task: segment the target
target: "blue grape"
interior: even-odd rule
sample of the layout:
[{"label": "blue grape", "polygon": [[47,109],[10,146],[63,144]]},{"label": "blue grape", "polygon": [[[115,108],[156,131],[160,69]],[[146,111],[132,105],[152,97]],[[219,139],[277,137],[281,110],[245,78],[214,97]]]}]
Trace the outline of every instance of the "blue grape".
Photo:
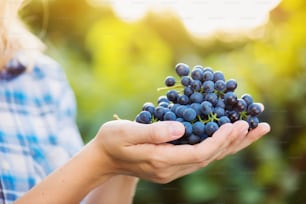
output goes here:
[{"label": "blue grape", "polygon": [[178,91],[173,90],[169,90],[166,95],[169,101],[174,102],[176,102],[179,95],[177,92]]},{"label": "blue grape", "polygon": [[142,108],[142,110],[150,112],[153,116],[155,109],[155,108],[154,104],[150,102],[146,102],[146,104],[145,102]]},{"label": "blue grape", "polygon": [[205,100],[209,102],[213,105],[216,105],[218,101],[218,96],[214,93],[207,93],[205,96]]},{"label": "blue grape", "polygon": [[180,95],[177,100],[178,103],[182,105],[185,105],[189,103],[190,101],[189,97],[185,95]]},{"label": "blue grape", "polygon": [[217,117],[221,117],[225,115],[225,113],[224,108],[220,107],[216,106],[218,107],[215,107],[213,111],[217,116]]},{"label": "blue grape", "polygon": [[207,101],[203,101],[201,104],[201,112],[206,115],[208,115],[212,113],[213,111],[213,107],[211,103]]},{"label": "blue grape", "polygon": [[249,127],[250,129],[254,129],[258,126],[259,122],[259,119],[255,116],[249,116],[247,119],[248,125],[249,123]]},{"label": "blue grape", "polygon": [[260,105],[256,103],[253,103],[249,105],[248,110],[248,114],[252,116],[256,116],[260,114],[262,111]]},{"label": "blue grape", "polygon": [[214,82],[212,81],[205,81],[202,86],[204,92],[206,93],[210,93],[214,92]]},{"label": "blue grape", "polygon": [[220,71],[215,71],[213,75],[213,81],[215,82],[219,81],[219,80],[224,82],[225,80],[224,74]]},{"label": "blue grape", "polygon": [[235,107],[236,107],[236,109],[240,112],[248,110],[247,109],[247,102],[246,104],[245,100],[241,99],[238,99],[238,100]]},{"label": "blue grape", "polygon": [[188,65],[183,63],[178,63],[175,67],[176,73],[180,76],[188,76],[190,71],[190,69]]},{"label": "blue grape", "polygon": [[166,108],[161,106],[159,106],[155,108],[154,116],[158,119],[161,120],[163,120],[163,117],[164,115],[169,109]]},{"label": "blue grape", "polygon": [[189,86],[190,85],[192,80],[191,79],[189,76],[182,76],[181,80],[181,84],[185,86]]},{"label": "blue grape", "polygon": [[195,109],[196,114],[199,115],[200,115],[201,111],[201,104],[199,103],[193,103],[190,105],[190,109],[191,107],[194,111]]},{"label": "blue grape", "polygon": [[200,136],[193,134],[191,134],[188,138],[188,143],[192,145],[196,144],[200,142],[201,142],[201,140]]},{"label": "blue grape", "polygon": [[198,68],[196,68],[192,70],[191,73],[191,78],[195,80],[200,80],[201,81],[203,77],[203,70]]},{"label": "blue grape", "polygon": [[219,126],[221,126],[227,123],[231,123],[230,119],[226,116],[221,116],[223,117],[220,117],[218,122]]},{"label": "blue grape", "polygon": [[195,80],[191,81],[191,88],[195,91],[200,91],[201,90],[202,82],[199,80]]},{"label": "blue grape", "polygon": [[170,111],[167,111],[163,116],[163,120],[166,121],[175,121],[176,120],[176,116],[174,112]]},{"label": "blue grape", "polygon": [[173,76],[169,76],[167,77],[166,77],[165,81],[165,85],[168,87],[174,86],[176,82],[175,78]]},{"label": "blue grape", "polygon": [[203,81],[213,81],[214,76],[212,71],[206,69],[205,71],[204,69],[203,77]]},{"label": "blue grape", "polygon": [[136,121],[140,123],[147,124],[151,123],[152,117],[151,113],[147,111],[141,111],[136,117]]},{"label": "blue grape", "polygon": [[202,122],[199,121],[195,122],[192,126],[193,133],[200,136],[201,134],[202,136],[205,132],[205,124]]},{"label": "blue grape", "polygon": [[170,102],[167,98],[166,96],[160,96],[157,101],[158,104],[162,102]]},{"label": "blue grape", "polygon": [[224,94],[224,101],[226,105],[234,105],[236,104],[238,100],[237,101],[237,96],[233,93],[235,92],[228,92]]},{"label": "blue grape", "polygon": [[202,93],[196,92],[194,92],[190,97],[191,102],[200,103],[203,101],[203,97],[204,97]]},{"label": "blue grape", "polygon": [[251,95],[247,94],[243,94],[241,97],[247,104],[248,106],[253,103],[253,99]]},{"label": "blue grape", "polygon": [[197,115],[195,111],[191,108],[186,108],[183,112],[183,118],[187,121],[191,122],[192,121],[196,118]]},{"label": "blue grape", "polygon": [[226,90],[232,92],[237,88],[237,81],[235,79],[231,79],[227,81],[226,84]]},{"label": "blue grape", "polygon": [[185,128],[185,132],[184,135],[186,136],[190,136],[192,133],[192,124],[189,122],[184,121],[184,122],[181,123],[183,124]]},{"label": "blue grape", "polygon": [[208,122],[205,127],[205,130],[208,136],[212,136],[218,129],[219,127],[217,123],[215,122]]},{"label": "blue grape", "polygon": [[217,80],[214,85],[215,90],[222,92],[226,90],[226,85],[225,81],[221,80]]},{"label": "blue grape", "polygon": [[189,85],[188,87],[184,87],[184,95],[189,96],[191,96],[194,92],[194,91]]}]

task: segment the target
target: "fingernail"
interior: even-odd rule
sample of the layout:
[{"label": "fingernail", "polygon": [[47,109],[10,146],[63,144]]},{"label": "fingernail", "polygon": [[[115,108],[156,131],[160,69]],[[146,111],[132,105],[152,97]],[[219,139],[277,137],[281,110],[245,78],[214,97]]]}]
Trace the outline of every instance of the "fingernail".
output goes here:
[{"label": "fingernail", "polygon": [[169,131],[171,135],[171,136],[175,137],[182,136],[183,132],[184,134],[184,129],[183,125],[182,125],[178,123],[171,123],[170,125],[169,123],[168,129],[169,127]]},{"label": "fingernail", "polygon": [[271,129],[270,125],[267,123],[263,123],[263,128],[265,132],[269,132]]}]

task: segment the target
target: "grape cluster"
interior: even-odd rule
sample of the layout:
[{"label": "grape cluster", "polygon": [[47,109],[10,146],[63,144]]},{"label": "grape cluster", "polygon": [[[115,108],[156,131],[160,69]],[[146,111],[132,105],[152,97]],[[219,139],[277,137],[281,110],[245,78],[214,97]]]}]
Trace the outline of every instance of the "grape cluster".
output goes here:
[{"label": "grape cluster", "polygon": [[141,111],[135,118],[136,122],[148,124],[158,121],[179,121],[185,126],[185,132],[182,138],[169,142],[176,145],[181,144],[196,144],[212,136],[219,127],[226,123],[232,123],[239,120],[243,120],[247,121],[249,125],[249,129],[253,129],[257,127],[259,122],[258,116],[262,112],[261,107],[258,103],[254,103],[251,94],[243,94],[239,99],[234,92],[237,87],[237,81],[234,79],[225,80],[224,74],[219,71],[215,71],[209,67],[204,67],[200,65],[196,65],[192,69],[186,64],[180,63],[175,66],[175,70],[180,80],[179,83],[174,76],[167,76],[165,79],[165,86],[158,90],[167,90],[166,94],[158,98],[156,107],[152,102],[144,103]]}]

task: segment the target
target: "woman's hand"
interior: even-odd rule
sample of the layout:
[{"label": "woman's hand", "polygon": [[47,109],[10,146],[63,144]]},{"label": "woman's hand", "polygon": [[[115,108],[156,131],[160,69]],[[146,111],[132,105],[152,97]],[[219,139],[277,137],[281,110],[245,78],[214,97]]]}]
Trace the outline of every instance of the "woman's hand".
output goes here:
[{"label": "woman's hand", "polygon": [[108,169],[110,174],[122,174],[134,176],[147,180],[159,183],[166,183],[190,173],[194,172],[198,169],[206,166],[215,160],[219,160],[228,155],[236,152],[246,147],[270,131],[270,126],[266,123],[260,123],[258,127],[248,132],[249,125],[244,121],[238,121],[232,124],[226,124],[220,127],[218,131],[212,136],[198,144],[194,145],[173,145],[165,142],[174,140],[182,136],[184,132],[184,127],[181,123],[172,121],[158,122],[147,125],[125,120],[117,120],[105,123],[101,128],[93,142],[94,142],[98,150],[108,158]]}]

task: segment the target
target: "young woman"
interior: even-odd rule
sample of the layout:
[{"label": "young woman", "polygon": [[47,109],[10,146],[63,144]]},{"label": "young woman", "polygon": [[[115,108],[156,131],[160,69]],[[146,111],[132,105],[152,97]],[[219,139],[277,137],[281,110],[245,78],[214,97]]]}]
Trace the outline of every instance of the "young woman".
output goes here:
[{"label": "young woman", "polygon": [[14,203],[19,204],[28,203],[39,204],[48,203],[52,204],[85,203],[132,203],[136,185],[139,178],[158,183],[166,183],[195,171],[206,166],[212,162],[239,151],[269,132],[270,128],[267,123],[260,123],[257,128],[249,132],[247,122],[241,121],[224,125],[210,138],[196,145],[173,145],[165,143],[183,136],[184,128],[179,122],[160,122],[148,125],[144,125],[131,121],[123,120],[111,121],[103,124],[92,141],[83,146],[75,121],[75,103],[73,93],[59,65],[48,57],[42,54],[43,44],[24,27],[18,17],[18,11],[22,5],[22,0],[0,0],[0,155],[0,203]]}]

